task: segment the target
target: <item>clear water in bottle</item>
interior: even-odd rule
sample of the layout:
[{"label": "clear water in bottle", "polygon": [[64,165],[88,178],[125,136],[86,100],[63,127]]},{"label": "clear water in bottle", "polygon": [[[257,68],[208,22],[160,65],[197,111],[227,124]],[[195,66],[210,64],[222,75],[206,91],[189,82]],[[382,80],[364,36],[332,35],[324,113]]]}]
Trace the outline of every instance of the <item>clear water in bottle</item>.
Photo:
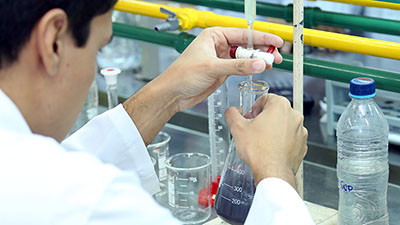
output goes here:
[{"label": "clear water in bottle", "polygon": [[387,121],[382,112],[375,102],[373,97],[375,96],[375,84],[373,80],[368,78],[356,78],[351,81],[350,88],[350,96],[352,100],[340,117],[337,127],[337,142],[338,154],[337,171],[339,194],[339,225],[359,225],[364,224],[373,225],[389,225],[387,208],[388,162],[388,135],[389,129]]}]

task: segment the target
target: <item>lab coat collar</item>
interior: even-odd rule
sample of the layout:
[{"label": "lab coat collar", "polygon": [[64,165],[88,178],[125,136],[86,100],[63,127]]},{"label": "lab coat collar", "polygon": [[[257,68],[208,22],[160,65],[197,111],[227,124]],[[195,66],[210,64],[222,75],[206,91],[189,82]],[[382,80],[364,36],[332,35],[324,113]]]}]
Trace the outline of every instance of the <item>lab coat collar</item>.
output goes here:
[{"label": "lab coat collar", "polygon": [[11,131],[18,133],[32,133],[32,132],[24,118],[22,114],[12,100],[0,89],[0,130],[4,130]]}]

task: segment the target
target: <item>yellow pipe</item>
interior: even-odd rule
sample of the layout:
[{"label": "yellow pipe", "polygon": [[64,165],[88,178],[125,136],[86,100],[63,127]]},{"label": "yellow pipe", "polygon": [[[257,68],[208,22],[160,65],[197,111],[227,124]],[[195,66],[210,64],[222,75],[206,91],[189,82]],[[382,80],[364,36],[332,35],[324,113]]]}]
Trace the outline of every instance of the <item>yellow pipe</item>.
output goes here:
[{"label": "yellow pipe", "polygon": [[[246,28],[247,24],[245,19],[220,15],[207,11],[201,11],[190,8],[180,8],[134,0],[121,0],[116,4],[115,9],[131,13],[164,19],[169,16],[160,12],[160,6],[175,12],[180,20],[181,30],[189,30],[195,27],[205,28],[217,26],[224,27],[235,27]],[[304,43],[308,45],[345,51],[374,56],[400,60],[400,43],[384,41],[348,35],[329,32],[310,29],[304,29]],[[255,21],[254,25],[254,29],[274,34],[279,36],[286,41],[292,42],[293,38],[293,27],[288,25],[284,25],[266,22]]]},{"label": "yellow pipe", "polygon": [[348,4],[359,5],[369,7],[388,8],[386,9],[400,10],[400,5],[399,3],[385,2],[373,0],[322,0],[324,1],[328,1],[344,3]]}]

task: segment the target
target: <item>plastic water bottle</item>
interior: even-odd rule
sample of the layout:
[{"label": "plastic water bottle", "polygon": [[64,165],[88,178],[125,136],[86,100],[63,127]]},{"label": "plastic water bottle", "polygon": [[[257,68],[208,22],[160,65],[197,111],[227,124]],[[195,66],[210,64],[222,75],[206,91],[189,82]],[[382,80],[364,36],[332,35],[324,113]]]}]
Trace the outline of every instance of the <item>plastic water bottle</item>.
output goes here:
[{"label": "plastic water bottle", "polygon": [[389,221],[387,209],[388,163],[388,136],[389,128],[388,123],[381,110],[374,101],[375,91],[375,83],[373,79],[367,78],[356,78],[350,81],[350,96],[352,100],[342,114],[337,125],[337,144],[338,148],[337,171],[339,194],[339,225],[359,225],[363,224],[374,225],[388,225]]}]

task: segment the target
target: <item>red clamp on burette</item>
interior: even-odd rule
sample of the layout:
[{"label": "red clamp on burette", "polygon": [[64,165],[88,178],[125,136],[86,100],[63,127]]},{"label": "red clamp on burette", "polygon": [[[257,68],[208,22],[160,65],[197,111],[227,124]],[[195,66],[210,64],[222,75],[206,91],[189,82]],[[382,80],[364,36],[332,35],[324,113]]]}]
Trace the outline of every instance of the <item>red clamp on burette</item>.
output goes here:
[{"label": "red clamp on burette", "polygon": [[236,51],[239,46],[232,46],[230,50],[230,54],[231,58],[235,59],[236,57]]},{"label": "red clamp on burette", "polygon": [[205,188],[200,190],[198,201],[199,205],[201,205],[205,207],[207,207],[209,203],[209,198],[211,202],[211,207],[213,207],[216,196],[216,195],[221,177],[221,175],[217,175],[214,182],[213,180],[212,183],[211,189],[209,194],[207,193],[207,189]]},{"label": "red clamp on burette", "polygon": [[267,53],[273,54],[274,50],[275,52],[276,47],[272,45],[270,45],[269,50],[268,48]]},{"label": "red clamp on burette", "polygon": [[274,61],[274,57],[273,52],[274,52],[276,47],[272,45],[270,45],[270,46],[266,52],[263,52],[258,49],[257,50],[251,49],[247,49],[240,46],[232,46],[230,50],[230,56],[233,58],[242,59],[246,59],[257,58],[262,59],[268,64],[272,65]]}]

